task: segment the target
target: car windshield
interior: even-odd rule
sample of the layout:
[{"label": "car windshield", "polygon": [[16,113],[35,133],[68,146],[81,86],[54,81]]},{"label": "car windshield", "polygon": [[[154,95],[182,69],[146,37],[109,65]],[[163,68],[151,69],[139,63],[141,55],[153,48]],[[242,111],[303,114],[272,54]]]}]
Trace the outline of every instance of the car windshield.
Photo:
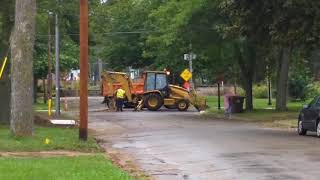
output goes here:
[{"label": "car windshield", "polygon": [[320,107],[320,98],[318,98],[318,100],[315,105],[315,107]]},{"label": "car windshield", "polygon": [[320,103],[319,100],[318,102],[319,97],[314,98],[311,102],[310,101],[309,107],[313,107],[318,103]]}]

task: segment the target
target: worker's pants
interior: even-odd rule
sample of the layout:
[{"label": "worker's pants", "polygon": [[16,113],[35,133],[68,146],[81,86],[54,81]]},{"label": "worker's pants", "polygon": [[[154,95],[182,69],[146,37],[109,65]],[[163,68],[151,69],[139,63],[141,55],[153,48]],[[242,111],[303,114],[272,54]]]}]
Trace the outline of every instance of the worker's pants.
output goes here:
[{"label": "worker's pants", "polygon": [[116,101],[116,105],[117,109],[115,110],[119,111],[123,111],[123,105],[124,99],[122,98],[117,98]]}]

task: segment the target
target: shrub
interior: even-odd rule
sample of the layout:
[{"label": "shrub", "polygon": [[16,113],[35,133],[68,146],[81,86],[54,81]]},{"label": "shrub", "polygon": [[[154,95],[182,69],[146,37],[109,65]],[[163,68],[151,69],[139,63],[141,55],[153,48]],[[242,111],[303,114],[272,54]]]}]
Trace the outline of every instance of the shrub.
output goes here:
[{"label": "shrub", "polygon": [[307,98],[308,88],[308,84],[310,83],[310,79],[307,74],[308,73],[300,72],[293,72],[295,73],[291,73],[291,75],[289,79],[289,85],[288,83],[289,89],[289,94],[292,98],[297,99],[305,100]]},{"label": "shrub", "polygon": [[303,58],[303,56],[299,50],[298,50],[294,52],[292,61],[289,73],[288,90],[290,97],[294,99],[295,100],[301,100],[303,101],[307,98],[308,94],[308,86],[312,81],[312,75],[308,61]]},{"label": "shrub", "polygon": [[312,98],[316,96],[319,96],[320,94],[320,82],[316,82],[312,83],[307,86],[307,90],[308,92],[307,94],[308,98]]},{"label": "shrub", "polygon": [[244,89],[240,87],[237,87],[237,95],[245,97],[243,96],[246,96]]},{"label": "shrub", "polygon": [[263,85],[257,84],[259,85],[254,85],[253,90],[253,96],[256,98],[268,98],[268,89],[267,85]]}]

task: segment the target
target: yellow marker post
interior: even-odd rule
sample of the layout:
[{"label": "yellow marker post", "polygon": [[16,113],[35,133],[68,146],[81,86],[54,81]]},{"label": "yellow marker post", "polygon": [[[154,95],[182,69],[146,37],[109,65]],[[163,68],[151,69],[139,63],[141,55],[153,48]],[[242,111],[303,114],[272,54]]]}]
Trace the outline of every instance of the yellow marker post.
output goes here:
[{"label": "yellow marker post", "polygon": [[3,72],[6,65],[7,61],[8,58],[6,56],[5,58],[0,71],[0,80],[2,78]]},{"label": "yellow marker post", "polygon": [[48,115],[51,116],[52,100],[53,99],[49,99],[48,102]]},{"label": "yellow marker post", "polygon": [[51,139],[47,138],[44,140],[44,144],[48,145],[49,143],[50,145],[50,140]]}]

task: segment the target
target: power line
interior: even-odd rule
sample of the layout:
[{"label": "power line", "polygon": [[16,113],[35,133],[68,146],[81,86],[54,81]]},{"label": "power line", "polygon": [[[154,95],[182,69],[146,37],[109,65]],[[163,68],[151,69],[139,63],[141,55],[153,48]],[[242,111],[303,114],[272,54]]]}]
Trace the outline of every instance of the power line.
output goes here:
[{"label": "power line", "polygon": [[[75,14],[71,13],[59,13],[60,16],[72,16],[79,17],[80,19],[80,15],[76,13]],[[112,19],[105,16],[106,15],[95,14],[89,13],[89,17],[102,17],[106,19]],[[54,13],[54,12],[47,9],[38,8],[36,9],[40,11],[37,12],[41,13],[45,13],[46,14],[50,12]]]},{"label": "power line", "polygon": [[[125,34],[144,34],[155,33],[159,31],[119,31],[117,32],[111,32],[105,33],[101,33],[99,34],[106,35],[110,35]],[[77,33],[69,33],[65,34],[61,34],[61,36],[78,36],[81,34]],[[44,37],[53,36],[55,35],[40,34],[36,34],[36,36],[40,37]]]}]

